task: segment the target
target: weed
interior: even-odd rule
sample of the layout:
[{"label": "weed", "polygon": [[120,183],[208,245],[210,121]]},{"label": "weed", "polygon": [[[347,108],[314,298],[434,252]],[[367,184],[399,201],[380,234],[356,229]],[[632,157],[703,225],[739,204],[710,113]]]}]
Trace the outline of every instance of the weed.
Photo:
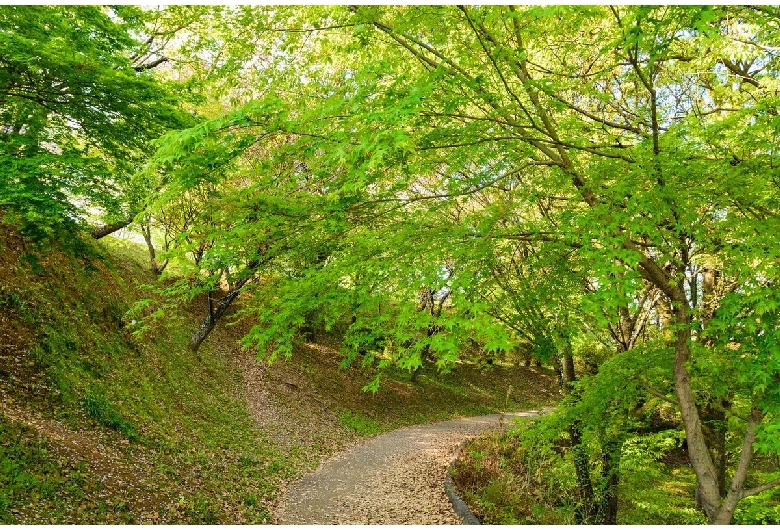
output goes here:
[{"label": "weed", "polygon": [[353,430],[358,434],[362,436],[367,436],[379,434],[383,430],[379,423],[374,420],[359,413],[354,413],[350,411],[343,411],[339,416],[339,423],[343,426]]},{"label": "weed", "polygon": [[81,404],[84,411],[102,425],[116,430],[122,433],[130,440],[136,440],[139,436],[136,427],[130,422],[121,416],[110,402],[106,398],[103,394],[91,390],[87,390]]},{"label": "weed", "polygon": [[245,495],[247,496],[243,496],[243,501],[244,505],[251,507],[256,506],[257,502],[257,500],[256,496],[252,495]]},{"label": "weed", "polygon": [[9,524],[15,522],[10,511],[10,500],[5,492],[0,492],[0,523],[5,524]]},{"label": "weed", "polygon": [[469,449],[469,453],[470,455],[473,459],[478,461],[483,459],[488,455],[487,451],[478,451],[473,449]]},{"label": "weed", "polygon": [[484,523],[495,524],[566,524],[571,522],[571,511],[563,505],[561,494],[572,489],[560,481],[560,470],[548,468],[544,474],[537,473],[524,464],[524,450],[517,442],[516,436],[504,433],[495,433],[477,439],[468,445],[455,464],[453,479],[462,495],[472,509]]},{"label": "weed", "polygon": [[27,264],[30,268],[31,272],[36,275],[43,275],[46,271],[44,267],[40,263],[39,257],[35,254],[25,254],[25,255],[21,257],[20,262]]},{"label": "weed", "polygon": [[468,411],[469,415],[479,416],[480,415],[485,415],[495,413],[497,409],[490,407],[482,405],[475,405],[477,406],[470,407]]},{"label": "weed", "polygon": [[219,519],[218,514],[219,510],[214,501],[200,492],[196,492],[193,496],[188,499],[184,499],[185,510],[184,511],[186,517],[194,524],[201,524],[212,525],[217,523]]},{"label": "weed", "polygon": [[27,305],[26,301],[20,297],[18,293],[14,292],[7,292],[4,290],[0,289],[0,309],[13,310],[20,312],[24,311],[26,309]]},{"label": "weed", "polygon": [[277,459],[272,461],[266,466],[265,471],[266,476],[272,476],[276,475],[285,476],[291,476],[294,472],[294,468],[291,467],[289,462],[285,459]]}]

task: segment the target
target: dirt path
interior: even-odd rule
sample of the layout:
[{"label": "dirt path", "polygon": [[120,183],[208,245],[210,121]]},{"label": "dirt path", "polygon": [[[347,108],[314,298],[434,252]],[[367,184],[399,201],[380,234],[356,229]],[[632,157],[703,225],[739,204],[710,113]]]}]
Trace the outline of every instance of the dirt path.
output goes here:
[{"label": "dirt path", "polygon": [[[460,524],[461,520],[455,513],[444,491],[447,468],[460,444],[486,430],[501,428],[512,416],[488,415],[404,428],[381,435],[326,462],[289,490],[278,515],[278,522],[284,524]],[[536,412],[522,412],[514,416],[536,416]]]}]

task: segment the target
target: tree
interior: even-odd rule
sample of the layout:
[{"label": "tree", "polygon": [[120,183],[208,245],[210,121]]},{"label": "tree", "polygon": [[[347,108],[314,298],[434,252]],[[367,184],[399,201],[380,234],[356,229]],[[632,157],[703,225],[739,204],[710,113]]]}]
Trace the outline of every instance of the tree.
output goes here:
[{"label": "tree", "polygon": [[143,12],[131,7],[118,7],[110,10],[95,6],[5,6],[0,11],[0,24],[4,29],[0,50],[0,110],[3,167],[0,206],[30,233],[42,237],[64,227],[72,229],[83,221],[91,209],[101,209],[109,221],[127,216],[127,194],[132,175],[141,165],[146,156],[145,143],[170,128],[181,127],[189,123],[177,109],[177,103],[169,89],[152,77],[153,62],[143,62],[140,43],[132,36],[143,29]]},{"label": "tree", "polygon": [[[304,314],[315,306],[335,317],[356,299],[376,301],[368,288],[391,292],[399,307],[391,322],[378,315],[384,329],[407,338],[417,288],[436,284],[442,263],[453,263],[456,274],[450,281],[452,311],[439,314],[436,325],[448,330],[426,338],[444,365],[458,357],[458,340],[474,331],[489,335],[498,349],[511,343],[506,327],[490,317],[508,308],[515,322],[522,314],[517,296],[544,298],[532,282],[505,291],[511,299],[480,300],[468,295],[486,272],[482,261],[497,254],[505,264],[514,250],[501,242],[523,241],[557,257],[565,248],[575,269],[554,268],[557,280],[583,279],[593,287],[578,307],[603,306],[620,351],[598,371],[602,382],[621,374],[633,381],[654,380],[651,389],[678,408],[704,511],[711,522],[729,522],[740,499],[780,484],[780,480],[746,487],[753,450],[776,454],[780,448],[771,434],[777,430],[777,352],[770,341],[777,333],[778,188],[774,145],[777,131],[777,13],[772,9],[741,7],[458,7],[335,7],[328,16],[338,24],[329,48],[329,75],[309,78],[327,49],[319,36],[305,76],[276,61],[260,98],[229,117],[168,138],[158,158],[169,166],[170,189],[187,189],[220,173],[223,160],[253,160],[252,147],[270,137],[286,139],[269,147],[255,169],[230,165],[229,178],[255,183],[265,230],[246,232],[227,222],[216,240],[227,241],[212,255],[230,266],[251,262],[235,253],[235,247],[257,248],[251,232],[267,234],[276,268],[273,282],[258,284],[252,312],[260,321],[247,342],[286,353]],[[726,418],[729,435],[740,438],[740,460],[726,485],[719,433],[706,434],[707,408]],[[638,349],[638,331],[651,313],[638,302],[653,292],[663,336]],[[618,408],[629,401],[595,381],[593,392]],[[308,249],[325,245],[327,259],[300,259]],[[274,172],[292,161],[307,171]],[[357,271],[370,272],[371,281],[351,282]],[[416,363],[418,356],[401,352],[398,363]],[[288,31],[291,46],[301,46],[300,32]],[[566,345],[566,324],[552,330]],[[242,191],[230,202],[249,206]],[[635,362],[651,351],[656,363]],[[295,91],[295,103],[275,96]],[[717,367],[728,367],[733,377],[724,377]],[[306,19],[304,11],[284,23]]]},{"label": "tree", "polygon": [[[671,310],[669,351],[674,357],[674,387],[705,511],[712,522],[730,521],[736,499],[742,496],[747,468],[737,467],[726,500],[722,499],[715,468],[705,437],[690,365],[725,355],[692,342],[702,325],[687,285],[693,268],[700,267],[702,258],[735,264],[736,255],[760,269],[766,295],[774,291],[772,264],[778,250],[777,242],[754,237],[757,224],[769,231],[777,216],[771,205],[778,190],[773,178],[771,147],[747,148],[745,132],[765,142],[775,134],[772,116],[775,56],[770,50],[777,34],[751,28],[773,28],[777,21],[764,11],[657,8],[579,10],[575,14],[557,9],[460,8],[454,12],[436,8],[438,16],[452,22],[435,34],[424,30],[424,10],[385,12],[379,9],[356,9],[356,15],[393,40],[432,73],[426,81],[436,80],[435,91],[419,111],[430,121],[422,144],[452,153],[468,150],[473,158],[481,155],[474,146],[484,143],[512,144],[519,164],[530,160],[549,163],[551,170],[528,175],[530,190],[556,187],[566,199],[547,228],[559,238],[569,239],[590,262],[604,264],[590,272],[615,297],[637,290],[644,280],[662,292]],[[731,413],[743,419],[746,430],[742,451],[748,461],[760,423],[773,420],[771,408],[756,408],[765,392],[759,385],[742,397],[742,411]],[[742,269],[728,274],[746,287],[758,278]],[[611,274],[616,263],[627,265],[629,274]],[[711,53],[694,57],[691,50],[709,46]],[[606,47],[582,45],[591,42],[609,43]],[[733,85],[733,74],[739,75],[740,86]],[[603,97],[604,92],[617,95],[614,100]],[[732,68],[738,55],[742,66]],[[561,38],[564,28],[573,37]]]}]

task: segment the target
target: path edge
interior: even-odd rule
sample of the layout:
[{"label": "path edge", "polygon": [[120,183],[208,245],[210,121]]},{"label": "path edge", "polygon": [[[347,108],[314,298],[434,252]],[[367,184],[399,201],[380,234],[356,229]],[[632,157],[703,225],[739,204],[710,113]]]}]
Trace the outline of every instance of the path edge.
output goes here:
[{"label": "path edge", "polygon": [[[459,496],[452,480],[452,472],[456,461],[461,451],[471,440],[465,440],[457,448],[447,469],[444,485],[445,493],[450,501],[455,512],[461,519],[463,525],[481,525],[481,522],[468,507],[464,500]],[[502,417],[519,415],[520,414],[529,414],[530,417],[539,417],[549,412],[555,408],[541,408],[537,411],[531,410],[518,413],[500,413]]]},{"label": "path edge", "polygon": [[461,451],[468,442],[468,440],[461,443],[458,447],[447,469],[444,487],[445,492],[455,512],[462,520],[462,524],[469,525],[481,525],[480,521],[468,507],[461,497],[458,494],[452,480],[452,472],[456,461]]}]

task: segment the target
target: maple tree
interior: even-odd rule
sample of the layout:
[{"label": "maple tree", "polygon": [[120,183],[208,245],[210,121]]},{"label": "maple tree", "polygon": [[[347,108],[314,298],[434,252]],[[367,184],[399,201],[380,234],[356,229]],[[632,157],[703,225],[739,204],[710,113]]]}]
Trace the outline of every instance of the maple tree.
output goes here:
[{"label": "maple tree", "polygon": [[[565,7],[475,6],[205,8],[198,18],[184,6],[166,12],[165,27],[186,31],[185,45],[170,41],[152,54],[131,38],[109,42],[106,87],[136,90],[133,106],[97,108],[53,99],[54,114],[43,110],[43,89],[19,93],[13,72],[48,73],[36,87],[55,87],[55,69],[36,71],[16,40],[1,81],[7,155],[35,169],[7,181],[4,201],[37,227],[40,211],[54,219],[68,218],[80,193],[110,211],[128,211],[130,197],[143,213],[154,265],[153,228],[165,231],[166,258],[179,258],[181,278],[161,288],[171,305],[207,292],[208,313],[190,344],[196,350],[238,296],[244,298],[242,313],[257,322],[244,341],[263,355],[288,355],[310,325],[345,327],[345,358],[378,365],[380,375],[367,388],[378,388],[382,367],[395,363],[416,373],[432,358],[440,369],[449,369],[477,344],[486,353],[525,351],[556,364],[569,394],[557,420],[575,448],[581,522],[614,522],[620,445],[633,426],[632,411],[671,403],[679,415],[697,482],[697,501],[711,523],[729,523],[740,500],[780,485],[780,478],[758,484],[750,473],[754,453],[778,454],[780,367],[777,273],[780,254],[778,222],[778,11],[769,7],[620,6]],[[211,118],[160,137],[154,157],[138,172],[141,142],[166,128],[149,105],[170,99],[151,84],[151,68],[133,64],[133,56],[166,65],[202,97],[213,87],[213,99],[180,103]],[[606,341],[611,352],[587,372],[588,343]],[[139,123],[149,128],[125,143],[122,127]],[[81,172],[53,173],[51,168],[75,159]],[[38,125],[15,119],[37,104]],[[60,135],[57,153],[40,143],[51,134]],[[78,12],[114,25],[99,9]],[[109,192],[120,174],[128,194]],[[94,158],[80,142],[83,136],[97,143]],[[604,491],[594,490],[592,475],[600,469]],[[74,66],[59,77],[88,75]]]}]

